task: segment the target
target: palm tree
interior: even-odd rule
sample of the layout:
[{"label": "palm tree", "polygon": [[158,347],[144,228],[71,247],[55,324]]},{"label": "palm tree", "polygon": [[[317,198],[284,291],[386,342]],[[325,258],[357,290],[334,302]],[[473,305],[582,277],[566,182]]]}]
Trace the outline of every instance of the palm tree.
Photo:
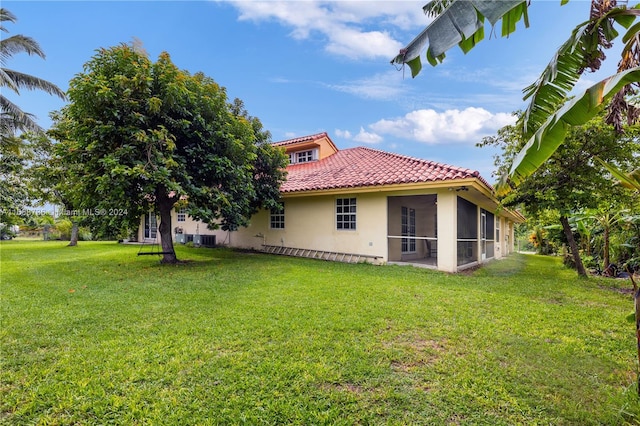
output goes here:
[{"label": "palm tree", "polygon": [[[633,23],[640,12],[638,7],[617,6],[616,0],[592,0],[589,18],[574,29],[569,38],[556,53],[537,81],[524,90],[524,99],[530,99],[530,103],[521,120],[524,138],[527,142],[515,158],[508,175],[503,176],[498,186],[498,192],[507,193],[512,185],[517,185],[539,168],[556,150],[564,140],[567,130],[570,126],[584,124],[610,103],[608,121],[621,131],[623,121],[632,122],[638,119],[638,110],[627,103],[627,99],[637,96],[635,89],[640,82],[640,24]],[[424,7],[425,13],[435,16],[433,21],[390,62],[409,67],[414,77],[422,70],[420,55],[426,46],[426,59],[434,66],[444,60],[446,51],[457,45],[466,53],[484,38],[484,22],[486,18],[493,26],[502,19],[502,35],[507,36],[515,31],[517,22],[521,20],[528,26],[528,0],[489,1],[485,0],[434,0]],[[569,100],[569,94],[584,71],[598,69],[604,57],[603,50],[609,48],[619,35],[614,25],[624,28],[622,57],[618,65],[618,72],[586,90],[584,94]],[[569,0],[560,0],[564,4]]]},{"label": "palm tree", "polygon": [[[41,90],[64,99],[66,98],[64,92],[52,83],[34,76],[6,68],[6,63],[14,54],[25,52],[30,55],[36,55],[44,59],[45,55],[36,41],[29,37],[21,35],[14,35],[0,40],[0,87],[9,89],[19,95],[20,89],[35,90]],[[17,105],[0,93],[0,134],[3,140],[19,131],[42,131],[41,127],[37,124],[33,115],[24,111]],[[3,23],[6,21],[15,23],[17,19],[11,12],[4,8],[0,8],[0,31],[7,33],[8,32]]]}]

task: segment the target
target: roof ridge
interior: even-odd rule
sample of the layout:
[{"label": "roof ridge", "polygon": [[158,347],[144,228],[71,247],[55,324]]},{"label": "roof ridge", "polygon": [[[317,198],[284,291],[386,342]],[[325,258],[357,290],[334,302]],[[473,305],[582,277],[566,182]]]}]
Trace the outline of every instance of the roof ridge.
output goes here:
[{"label": "roof ridge", "polygon": [[360,148],[394,157],[415,161],[433,166],[434,165],[443,166],[449,169],[460,171],[468,172],[475,176],[479,176],[479,172],[477,170],[456,166],[446,163],[439,162],[406,155],[397,153],[394,153],[364,146],[354,147],[356,148]]},{"label": "roof ridge", "polygon": [[327,131],[322,132],[310,135],[302,136],[297,137],[271,143],[275,146],[285,145],[298,142],[314,140],[320,139],[323,137],[329,137]]}]

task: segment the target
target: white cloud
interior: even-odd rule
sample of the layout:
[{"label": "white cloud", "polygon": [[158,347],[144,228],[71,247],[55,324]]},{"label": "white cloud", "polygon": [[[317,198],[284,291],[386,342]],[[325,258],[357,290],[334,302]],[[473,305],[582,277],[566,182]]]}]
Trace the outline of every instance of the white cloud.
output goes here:
[{"label": "white cloud", "polygon": [[515,117],[508,113],[492,113],[482,108],[470,107],[463,110],[454,109],[438,112],[432,109],[426,109],[416,110],[406,114],[405,116],[389,120],[384,119],[370,125],[371,129],[378,134],[384,134],[434,145],[453,142],[472,144],[480,141],[482,137],[496,133],[498,129],[506,125],[515,123]]},{"label": "white cloud", "polygon": [[359,132],[353,139],[358,142],[360,142],[368,144],[376,144],[382,141],[383,139],[381,136],[375,133],[366,132],[363,127],[361,127]]},{"label": "white cloud", "polygon": [[384,57],[385,58],[394,56],[403,46],[401,43],[393,39],[388,32],[373,31],[363,32],[357,29],[338,26],[331,31],[326,49],[330,53],[355,59]]},{"label": "white cloud", "polygon": [[346,139],[351,139],[352,137],[352,136],[351,132],[347,130],[335,129],[335,135],[338,137]]},{"label": "white cloud", "polygon": [[326,41],[325,50],[329,53],[354,59],[390,58],[397,54],[403,43],[396,40],[389,31],[380,31],[379,28],[385,28],[406,30],[426,25],[428,21],[418,4],[410,2],[366,1],[243,1],[230,2],[240,11],[240,20],[263,21],[274,20],[292,29],[291,36],[297,39],[306,39],[315,34],[321,35]]},{"label": "white cloud", "polygon": [[334,84],[328,85],[331,89],[355,95],[366,99],[387,100],[396,100],[401,97],[405,96],[410,86],[403,84],[402,75],[394,70],[390,70],[384,73],[379,73],[370,77],[365,78],[340,84]]}]

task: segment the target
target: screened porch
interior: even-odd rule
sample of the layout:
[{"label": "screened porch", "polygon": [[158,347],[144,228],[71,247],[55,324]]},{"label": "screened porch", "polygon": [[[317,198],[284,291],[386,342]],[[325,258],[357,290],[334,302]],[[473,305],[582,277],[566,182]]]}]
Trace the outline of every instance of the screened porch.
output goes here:
[{"label": "screened porch", "polygon": [[437,218],[437,194],[429,195],[395,196],[388,197],[388,228],[387,232],[388,244],[388,261],[393,262],[403,262],[420,264],[437,267],[438,245]]}]

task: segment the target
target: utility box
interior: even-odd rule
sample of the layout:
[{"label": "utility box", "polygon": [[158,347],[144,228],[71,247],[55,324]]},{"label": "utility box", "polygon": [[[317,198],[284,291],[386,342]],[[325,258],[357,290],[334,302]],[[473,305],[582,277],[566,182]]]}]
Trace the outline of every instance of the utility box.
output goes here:
[{"label": "utility box", "polygon": [[201,245],[205,247],[215,247],[216,243],[216,235],[202,235],[201,238]]}]

